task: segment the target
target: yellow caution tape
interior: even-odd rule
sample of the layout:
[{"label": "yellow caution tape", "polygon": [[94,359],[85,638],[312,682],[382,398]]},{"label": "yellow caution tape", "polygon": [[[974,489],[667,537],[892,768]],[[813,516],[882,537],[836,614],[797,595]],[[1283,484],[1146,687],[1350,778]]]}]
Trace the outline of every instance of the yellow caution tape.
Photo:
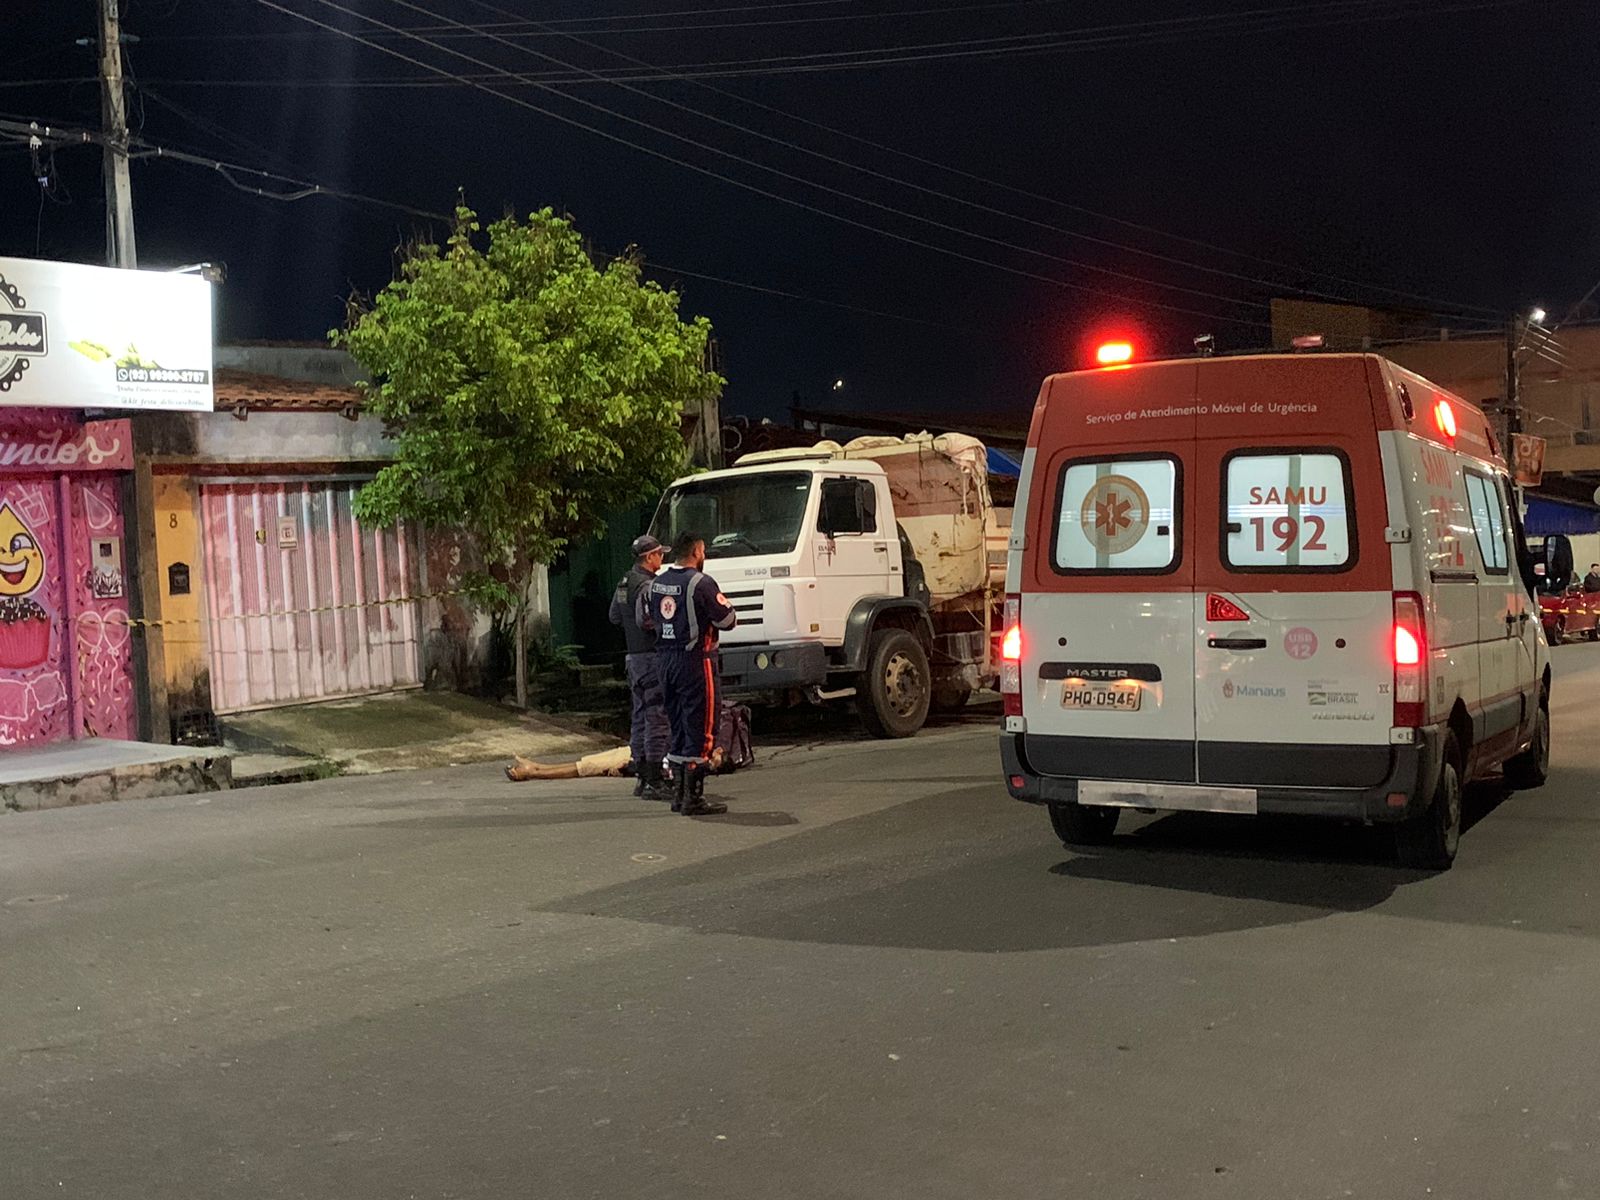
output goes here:
[{"label": "yellow caution tape", "polygon": [[232,614],[218,617],[181,617],[152,619],[125,617],[119,610],[108,613],[89,611],[78,613],[73,619],[79,622],[96,620],[137,628],[156,628],[183,625],[217,624],[347,611],[467,596],[466,592],[457,590],[297,609],[271,610],[265,612]]}]

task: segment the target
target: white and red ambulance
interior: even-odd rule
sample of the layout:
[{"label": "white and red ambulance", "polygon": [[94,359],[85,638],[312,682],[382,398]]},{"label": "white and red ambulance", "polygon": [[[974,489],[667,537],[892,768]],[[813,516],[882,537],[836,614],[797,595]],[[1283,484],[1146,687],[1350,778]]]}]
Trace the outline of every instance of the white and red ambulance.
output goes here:
[{"label": "white and red ambulance", "polygon": [[1499,769],[1515,787],[1541,785],[1548,769],[1550,668],[1514,491],[1490,425],[1480,409],[1373,354],[1300,353],[1155,361],[1056,375],[1044,381],[1033,414],[1009,547],[1002,681],[1005,709],[1001,759],[1012,796],[1047,806],[1056,832],[1069,845],[1108,840],[1123,808],[1305,814],[1393,825],[1402,862],[1444,869],[1457,853],[1464,783]]}]

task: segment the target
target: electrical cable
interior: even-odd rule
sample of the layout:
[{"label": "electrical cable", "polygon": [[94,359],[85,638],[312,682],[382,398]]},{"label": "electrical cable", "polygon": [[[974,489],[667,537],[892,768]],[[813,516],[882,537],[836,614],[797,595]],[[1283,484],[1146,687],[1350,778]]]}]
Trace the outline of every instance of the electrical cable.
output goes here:
[{"label": "electrical cable", "polygon": [[[470,81],[469,86],[533,111],[720,181],[863,230],[952,257],[1022,277],[1147,308],[1157,308],[1203,319],[1260,328],[1268,327],[1266,322],[1226,316],[1152,300],[1136,300],[1126,295],[1017,268],[883,228],[753,184],[650,147],[482,83]],[[932,224],[938,223],[854,196],[707,145],[587,101],[579,101],[586,106],[718,155],[739,161],[806,186],[842,195],[847,199]],[[453,73],[352,32],[295,11],[274,0],[257,0],[257,3],[447,78],[458,78]],[[497,72],[495,65],[413,35],[411,40]],[[330,0],[314,0],[325,7],[394,31],[395,27]],[[963,236],[980,237],[945,225]],[[501,72],[504,76],[515,78],[515,72]],[[1244,303],[1226,297],[1227,304]]]},{"label": "electrical cable", "polygon": [[[450,216],[341,189],[336,189],[302,179],[214,158],[137,138],[130,138],[126,150],[129,160],[160,159],[204,167],[212,170],[240,191],[270,199],[292,201],[318,196],[377,206],[432,220],[450,221]],[[103,148],[118,148],[104,135],[95,131],[30,122],[26,123],[0,119],[0,136],[22,142],[33,136],[50,145],[91,145]],[[241,182],[242,175],[293,186],[292,192],[276,192]]]},{"label": "electrical cable", "polygon": [[[776,174],[782,177],[901,217],[930,225],[939,229],[1072,267],[1143,285],[1184,293],[1229,304],[1242,305],[1251,303],[1237,297],[1159,281],[1086,262],[966,229],[875,201],[761,164],[755,161],[679,135],[597,105],[588,105],[602,111],[713,152]],[[946,199],[954,198],[867,168],[857,168],[844,160],[799,146],[784,139],[771,137],[758,131],[628,85],[617,85],[626,90],[736,130],[754,135],[789,149],[796,150],[893,182]],[[441,21],[449,19],[411,0],[390,0],[398,6]],[[506,42],[514,50],[549,61],[562,62],[547,53]],[[999,211],[985,208],[990,213]]]},{"label": "electrical cable", "polygon": [[[1217,275],[1275,290],[1290,290],[1309,297],[1351,304],[1363,303],[1350,297],[1212,267],[1058,226],[991,205],[971,200],[828,154],[659,96],[645,89],[611,81],[626,91],[649,98],[713,122],[872,177],[894,183],[923,194],[1065,236],[1143,256],[1191,270]],[[564,33],[565,38],[577,44],[646,67],[652,65],[622,52],[594,44],[574,34]],[[743,98],[721,87],[690,80],[697,88],[743,102]],[[511,11],[484,0],[470,0],[478,7],[503,16],[515,16]],[[550,54],[513,44],[522,53],[552,62],[562,62]],[[404,0],[392,1],[420,12],[429,11]],[[755,106],[788,116],[780,110],[759,103]],[[1210,298],[1217,298],[1214,293],[1196,292]],[[1440,305],[1441,309],[1455,310],[1459,307]],[[1061,259],[1079,267],[1088,265]]]},{"label": "electrical cable", "polygon": [[[142,143],[143,153],[131,157],[150,157],[204,167],[218,174],[225,182],[254,198],[290,201],[315,196],[394,209],[441,222],[451,222],[451,217],[366,195],[343,191],[300,179],[237,164],[226,163],[171,147]],[[968,333],[971,327],[856,305],[692,270],[653,259],[642,260],[641,266],[656,271],[777,297],[834,308],[853,313],[926,326],[953,332]],[[76,143],[99,146],[105,141],[100,135],[84,130],[73,130],[39,125],[38,136],[51,145]],[[300,189],[293,193],[279,193],[238,184],[228,173],[248,173],[267,180],[295,185]],[[0,143],[0,149],[30,150],[20,131],[0,121],[0,137],[15,138],[9,147]],[[70,195],[65,199],[52,202],[70,203]]]}]

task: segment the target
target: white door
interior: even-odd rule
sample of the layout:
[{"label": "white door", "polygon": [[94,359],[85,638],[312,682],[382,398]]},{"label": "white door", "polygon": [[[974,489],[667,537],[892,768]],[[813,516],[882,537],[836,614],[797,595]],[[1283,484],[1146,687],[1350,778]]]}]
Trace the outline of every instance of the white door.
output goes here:
[{"label": "white door", "polygon": [[813,532],[815,561],[819,584],[829,589],[830,602],[823,606],[822,640],[842,640],[848,613],[861,597],[899,595],[902,590],[901,578],[892,571],[891,545],[897,537],[891,512],[879,512],[878,493],[872,477],[841,475],[821,479],[817,521]]},{"label": "white door", "polygon": [[1129,450],[1094,457],[1066,448],[1036,466],[1031,486],[1048,510],[1048,541],[1037,549],[1039,576],[1049,579],[1048,590],[1030,591],[1022,598],[1022,681],[1027,754],[1041,773],[1059,776],[1168,783],[1194,783],[1194,630],[1192,617],[1193,553],[1184,543],[1186,469],[1181,445],[1174,450]]},{"label": "white door", "polygon": [[1380,537],[1361,543],[1357,506],[1370,506],[1377,517],[1368,527],[1381,533],[1387,506],[1378,470],[1353,471],[1352,462],[1375,468],[1378,448],[1352,438],[1347,445],[1238,447],[1202,441],[1199,494],[1215,479],[1221,528],[1215,562],[1207,561],[1194,597],[1197,765],[1200,783],[1229,785],[1365,787],[1381,781],[1388,772],[1392,669],[1389,647],[1393,609],[1389,548]]},{"label": "white door", "polygon": [[1523,586],[1511,540],[1515,529],[1509,514],[1507,484],[1503,478],[1470,468],[1465,473],[1469,513],[1479,551],[1479,660],[1483,677],[1477,735],[1487,753],[1495,757],[1513,750],[1532,715],[1537,655],[1538,612]]},{"label": "white door", "polygon": [[[1522,591],[1510,547],[1510,524],[1499,483],[1490,473],[1469,467],[1464,472],[1469,514],[1478,550],[1479,665],[1481,681],[1481,711],[1476,715],[1476,739],[1490,755],[1501,752],[1519,735],[1523,714],[1524,675],[1531,682],[1531,656],[1524,654],[1523,635],[1532,637],[1530,603]],[[1525,657],[1529,666],[1520,666]]]}]

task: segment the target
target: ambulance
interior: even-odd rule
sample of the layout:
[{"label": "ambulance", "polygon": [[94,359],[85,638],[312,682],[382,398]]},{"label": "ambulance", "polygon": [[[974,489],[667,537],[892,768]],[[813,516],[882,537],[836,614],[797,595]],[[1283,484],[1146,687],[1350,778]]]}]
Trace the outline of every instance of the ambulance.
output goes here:
[{"label": "ambulance", "polygon": [[1464,784],[1497,771],[1514,787],[1539,787],[1548,773],[1550,666],[1516,494],[1491,426],[1479,408],[1374,354],[1293,353],[1133,362],[1046,378],[1033,411],[1009,545],[1002,645],[1002,765],[1011,796],[1047,807],[1054,831],[1069,846],[1108,841],[1124,809],[1297,814],[1389,826],[1402,864],[1447,869],[1458,851]]}]

